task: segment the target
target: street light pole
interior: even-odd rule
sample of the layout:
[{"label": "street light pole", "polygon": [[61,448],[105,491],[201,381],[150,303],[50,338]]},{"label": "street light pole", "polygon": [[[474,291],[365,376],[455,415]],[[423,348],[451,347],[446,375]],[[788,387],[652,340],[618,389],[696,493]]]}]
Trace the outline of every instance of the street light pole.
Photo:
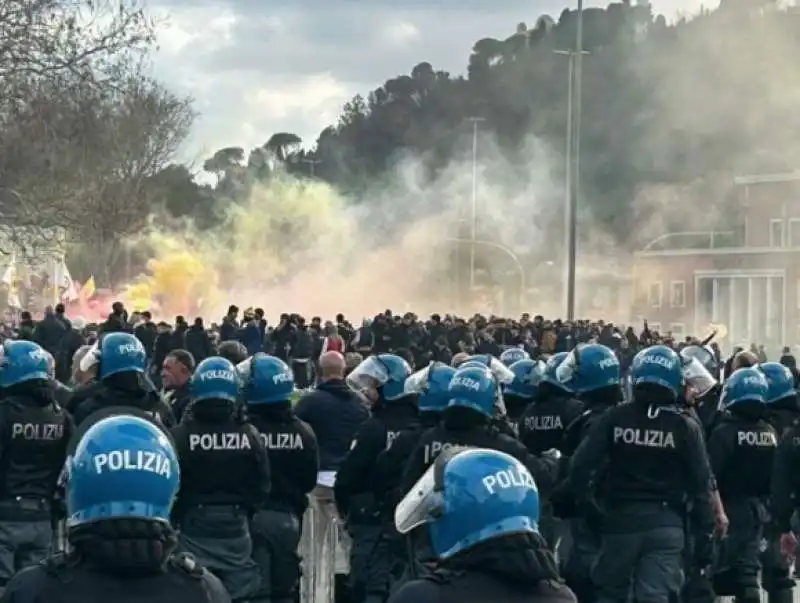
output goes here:
[{"label": "street light pole", "polygon": [[477,199],[477,161],[478,139],[478,124],[484,121],[484,118],[478,117],[468,117],[465,121],[471,121],[473,125],[472,158],[472,200],[471,223],[471,234],[470,238],[472,242],[470,246],[470,290],[474,289],[475,285],[475,266],[477,227],[478,216]]},{"label": "street light pole", "polygon": [[577,210],[580,192],[580,140],[582,93],[582,66],[583,56],[590,53],[583,49],[583,0],[578,0],[575,48],[567,51],[561,50],[553,51],[557,54],[569,56],[567,114],[565,184],[565,208],[564,291],[567,320],[575,319],[576,299],[577,220]]}]

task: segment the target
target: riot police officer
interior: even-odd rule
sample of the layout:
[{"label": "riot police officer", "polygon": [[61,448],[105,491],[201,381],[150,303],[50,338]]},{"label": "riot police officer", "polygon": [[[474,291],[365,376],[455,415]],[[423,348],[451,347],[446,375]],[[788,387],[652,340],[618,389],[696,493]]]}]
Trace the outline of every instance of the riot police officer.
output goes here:
[{"label": "riot police officer", "polygon": [[577,603],[574,594],[561,582],[553,555],[538,532],[538,521],[540,501],[536,483],[525,465],[512,456],[495,450],[451,448],[440,455],[397,507],[395,514],[396,527],[399,532],[412,535],[422,557],[436,559],[436,568],[432,575],[408,582],[390,599],[388,603],[482,603],[488,601],[502,601],[510,603]]},{"label": "riot police officer", "polygon": [[78,439],[92,423],[100,418],[132,410],[137,416],[148,415],[166,427],[170,427],[175,423],[173,414],[168,404],[162,400],[154,386],[145,375],[146,353],[140,341],[132,334],[121,332],[113,332],[107,334],[98,340],[80,361],[80,370],[86,372],[96,370],[100,385],[97,389],[93,389],[91,396],[80,401],[72,411],[78,431],[77,435]]},{"label": "riot police officer", "polygon": [[761,600],[758,579],[760,568],[760,550],[764,525],[767,519],[767,500],[770,493],[770,475],[778,442],[776,429],[767,421],[766,405],[769,394],[769,386],[763,373],[758,368],[739,368],[728,378],[722,390],[721,404],[725,412],[718,421],[708,441],[708,454],[724,507],[730,521],[728,537],[722,542],[714,572],[714,590],[718,596],[735,596],[738,603],[755,603]]},{"label": "riot police officer", "polygon": [[513,364],[522,360],[530,360],[530,355],[523,348],[513,347],[502,352],[499,359],[505,366],[510,368]]},{"label": "riot police officer", "polygon": [[237,409],[239,398],[239,382],[235,367],[230,361],[219,357],[210,357],[199,364],[190,382],[191,412],[172,432],[178,454],[182,478],[173,516],[180,527],[181,546],[220,578],[234,601],[244,599],[256,592],[260,585],[260,572],[252,557],[252,542],[248,522],[249,516],[267,502],[270,490],[270,464],[266,448],[260,434],[252,424],[241,419]]},{"label": "riot police officer", "polygon": [[[609,409],[614,407],[622,398],[619,360],[612,350],[601,344],[580,344],[564,357],[555,370],[557,380],[563,390],[574,392],[585,406],[583,412],[565,427],[561,450],[568,455],[572,455],[594,425]],[[570,521],[569,530],[572,540],[570,551],[563,568],[564,577],[582,603],[592,603],[595,595],[591,572],[600,549],[600,535],[596,524],[581,514],[587,509],[574,508],[573,501],[577,498],[572,491],[585,489],[586,484],[580,482],[573,484],[568,477],[558,488],[554,499],[555,513]]]},{"label": "riot police officer", "polygon": [[[503,388],[503,398],[509,423],[521,440],[521,418],[538,393],[538,386],[544,374],[544,362],[528,359],[522,359],[509,366],[509,370],[514,374],[514,380]],[[545,448],[541,451],[549,449]]]},{"label": "riot police officer", "polygon": [[463,364],[456,372],[449,385],[450,400],[443,414],[441,424],[428,430],[422,434],[416,447],[408,459],[402,483],[402,492],[408,492],[441,452],[454,446],[468,446],[494,449],[511,455],[525,464],[534,476],[545,499],[559,475],[560,464],[556,456],[539,456],[531,454],[516,438],[500,432],[492,423],[499,390],[497,378],[487,366]]},{"label": "riot police officer", "polygon": [[[520,421],[520,439],[532,453],[539,453],[551,449],[562,449],[564,445],[564,434],[567,426],[571,425],[582,413],[584,408],[582,403],[573,397],[572,393],[558,382],[556,375],[557,368],[566,358],[569,353],[564,352],[552,355],[543,366],[530,366],[524,361],[511,366],[514,373],[529,371],[527,379],[529,384],[533,375],[534,386],[531,391],[523,390],[535,402],[527,407]],[[507,387],[506,398],[510,397]]]},{"label": "riot police officer", "polygon": [[334,489],[336,504],[341,516],[346,518],[348,532],[352,538],[350,588],[356,601],[362,600],[366,603],[384,603],[394,583],[402,574],[402,566],[396,560],[390,545],[392,535],[385,529],[392,510],[385,495],[375,496],[373,487],[377,460],[380,454],[391,446],[394,439],[417,420],[416,396],[405,391],[405,383],[412,371],[406,360],[392,354],[381,354],[367,358],[347,376],[348,383],[363,394],[371,402],[371,416],[357,432],[351,449],[340,465]]},{"label": "riot police officer", "polygon": [[682,362],[677,353],[664,346],[654,346],[637,353],[631,368],[633,403],[615,406],[600,417],[571,460],[571,484],[589,484],[588,488],[576,488],[574,492],[588,519],[601,533],[601,546],[591,576],[601,603],[624,603],[631,595],[638,601],[667,603],[679,595],[684,561],[686,501],[691,503],[695,520],[693,524],[704,537],[696,540],[695,552],[699,566],[706,566],[711,560],[711,538],[714,526],[711,498],[712,475],[708,464],[701,426],[677,405],[684,386]]},{"label": "riot police officer", "polygon": [[23,570],[11,580],[1,600],[5,603],[28,603],[35,600],[53,603],[106,600],[139,603],[162,600],[178,603],[230,603],[230,598],[217,578],[208,573],[188,555],[174,555],[178,538],[169,521],[171,508],[178,489],[179,466],[175,451],[160,429],[149,420],[129,415],[118,415],[99,420],[88,429],[76,448],[74,457],[67,461],[66,503],[71,552],[50,557],[42,564]]},{"label": "riot police officer", "polygon": [[[758,369],[764,373],[769,387],[766,410],[768,414],[767,419],[776,430],[780,444],[778,448],[788,446],[792,436],[786,441],[785,435],[792,431],[792,426],[800,417],[800,407],[798,403],[794,375],[788,367],[776,362],[767,362],[758,365]],[[776,530],[774,521],[767,529],[767,546],[761,557],[762,565],[761,577],[763,588],[767,591],[769,603],[789,603],[793,597],[794,581],[791,577],[791,570],[787,559],[780,550],[780,536],[782,532]],[[779,453],[776,451],[775,465],[777,466]]]},{"label": "riot police officer", "polygon": [[680,354],[684,364],[684,374],[688,380],[697,377],[693,382],[693,391],[687,393],[691,399],[687,399],[701,423],[706,434],[710,434],[717,419],[721,386],[718,382],[720,375],[720,368],[714,351],[707,346],[692,345],[682,349]]},{"label": "riot police officer", "polygon": [[[519,438],[530,452],[538,454],[551,449],[562,450],[564,446],[564,434],[567,426],[571,425],[583,413],[583,405],[572,394],[559,383],[556,377],[557,368],[567,357],[568,353],[559,353],[550,357],[546,364],[539,363],[532,365],[530,361],[521,361],[512,365],[511,370],[518,376],[513,384],[506,388],[506,400],[513,404],[513,392],[518,391],[517,395],[529,397],[534,402],[526,408],[520,420]],[[559,562],[563,562],[567,559],[571,542],[569,538],[569,523],[554,516],[552,505],[546,504],[542,508],[541,532],[557,554]]]},{"label": "riot police officer", "polygon": [[261,588],[249,599],[253,603],[293,603],[299,587],[300,573],[300,559],[298,555],[302,518],[308,506],[307,496],[315,486],[319,464],[317,440],[310,426],[296,417],[292,409],[291,399],[294,389],[294,375],[285,362],[276,357],[259,353],[237,365],[249,419],[258,430],[269,454],[271,473],[271,490],[268,499],[249,521],[253,544],[253,559],[259,566],[261,573]]},{"label": "riot police officer", "polygon": [[74,428],[70,417],[56,402],[48,367],[49,354],[37,344],[29,341],[6,341],[2,346],[2,365],[0,369],[0,385],[3,389],[4,399],[0,409],[0,517],[0,591],[15,572],[46,557],[51,546],[53,505],[58,477],[66,459],[67,445]]}]

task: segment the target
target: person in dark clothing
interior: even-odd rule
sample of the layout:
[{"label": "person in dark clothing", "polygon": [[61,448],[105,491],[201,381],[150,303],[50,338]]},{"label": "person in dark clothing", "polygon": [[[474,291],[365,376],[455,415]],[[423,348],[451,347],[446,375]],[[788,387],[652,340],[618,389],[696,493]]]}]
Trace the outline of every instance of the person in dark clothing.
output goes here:
[{"label": "person in dark clothing", "polygon": [[194,323],[187,331],[185,336],[186,340],[186,349],[193,357],[196,363],[201,362],[214,354],[214,347],[209,335],[206,331],[201,316],[194,319]]},{"label": "person in dark clothing", "polygon": [[302,396],[296,405],[295,413],[298,418],[310,425],[316,435],[320,452],[320,471],[336,471],[349,450],[354,437],[359,428],[369,417],[369,412],[363,400],[347,386],[344,380],[345,361],[342,355],[337,352],[330,352],[322,355],[319,364],[320,375],[318,384],[314,390]]},{"label": "person in dark clothing", "polygon": [[17,339],[21,340],[34,341],[34,330],[36,326],[29,311],[22,311],[20,314],[20,322],[17,331]]},{"label": "person in dark clothing", "polygon": [[73,362],[73,358],[75,354],[85,342],[82,331],[85,326],[85,321],[80,318],[76,318],[71,324],[61,341],[59,352],[55,357],[56,361],[56,378],[62,383],[69,383],[72,375]]},{"label": "person in dark clothing", "polygon": [[55,357],[58,353],[63,338],[67,332],[67,328],[64,323],[57,317],[52,308],[48,306],[45,310],[45,316],[36,326],[33,333],[33,340]]},{"label": "person in dark clothing", "polygon": [[156,325],[152,321],[152,315],[148,310],[141,313],[142,322],[134,328],[134,334],[142,344],[146,352],[148,359],[152,359],[154,351],[154,345],[158,333]]},{"label": "person in dark clothing", "polygon": [[161,373],[163,386],[165,391],[164,400],[171,405],[176,422],[180,422],[190,402],[190,394],[189,387],[191,378],[196,366],[195,360],[190,352],[180,349],[171,351],[164,362]]},{"label": "person in dark clothing", "polygon": [[311,366],[314,344],[312,336],[304,320],[300,317],[290,351],[291,367],[294,377],[296,386],[301,389],[305,389],[309,387],[311,383]]},{"label": "person in dark clothing", "polygon": [[188,324],[183,316],[180,315],[175,318],[175,323],[170,342],[170,351],[178,349],[186,349],[187,344],[186,341],[186,333],[189,327]]},{"label": "person in dark clothing", "polygon": [[155,339],[149,372],[150,375],[156,385],[160,385],[160,374],[161,368],[166,357],[174,349],[172,346],[173,341],[172,330],[169,324],[163,321],[158,323],[157,328],[157,335]]},{"label": "person in dark clothing", "polygon": [[220,326],[220,341],[223,342],[234,340],[236,340],[238,336],[239,327],[237,319],[239,308],[232,304],[228,309],[226,316],[222,318],[222,323]]},{"label": "person in dark clothing", "polygon": [[556,562],[538,528],[540,503],[537,485],[527,468],[520,461],[505,453],[493,450],[455,448],[442,453],[399,505],[395,514],[396,529],[403,534],[412,534],[419,556],[435,560],[436,565],[432,575],[408,582],[389,598],[388,603],[481,603],[489,601],[502,601],[510,603],[577,603],[577,598],[560,578]]},{"label": "person in dark clothing", "polygon": [[66,315],[66,311],[64,303],[58,303],[55,307],[55,315],[58,320],[62,322],[68,331],[72,326],[70,319]]},{"label": "person in dark clothing", "polygon": [[218,354],[221,357],[228,359],[234,366],[245,360],[247,357],[247,350],[241,342],[233,340],[223,342],[219,345]]},{"label": "person in dark clothing", "polygon": [[115,332],[125,332],[129,331],[127,322],[128,316],[127,312],[121,302],[114,302],[112,305],[112,312],[108,315],[107,319],[100,327],[100,334]]}]

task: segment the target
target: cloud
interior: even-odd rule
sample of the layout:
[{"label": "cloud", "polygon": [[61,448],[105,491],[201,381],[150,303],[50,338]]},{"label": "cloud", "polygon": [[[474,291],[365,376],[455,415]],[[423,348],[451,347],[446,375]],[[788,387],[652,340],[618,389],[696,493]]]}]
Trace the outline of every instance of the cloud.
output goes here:
[{"label": "cloud", "polygon": [[[165,23],[153,69],[171,87],[195,98],[200,117],[186,149],[187,158],[199,162],[222,146],[242,146],[247,150],[266,141],[274,132],[295,132],[311,145],[323,128],[334,123],[343,103],[356,94],[369,92],[391,76],[409,72],[418,62],[429,61],[435,68],[457,73],[464,71],[472,44],[481,37],[507,37],[521,20],[532,25],[542,13],[557,18],[565,4],[554,0],[532,3],[528,0],[335,0],[159,0],[150,10]],[[701,0],[656,0],[654,9],[670,15],[698,9]]]}]

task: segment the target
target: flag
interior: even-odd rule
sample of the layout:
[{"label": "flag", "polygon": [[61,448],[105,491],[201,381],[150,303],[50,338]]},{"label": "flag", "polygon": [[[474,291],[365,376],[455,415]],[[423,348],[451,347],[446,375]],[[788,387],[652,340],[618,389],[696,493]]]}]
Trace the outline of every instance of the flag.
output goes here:
[{"label": "flag", "polygon": [[62,301],[68,302],[78,299],[78,294],[74,282],[62,256],[61,263],[56,265],[55,274],[55,283],[58,288],[59,296]]},{"label": "flag", "polygon": [[14,255],[12,254],[10,264],[6,268],[0,281],[1,282],[9,287],[12,287],[16,278],[16,260]]},{"label": "flag", "polygon": [[77,296],[82,300],[87,300],[94,296],[96,289],[95,280],[92,274],[82,286]]}]

